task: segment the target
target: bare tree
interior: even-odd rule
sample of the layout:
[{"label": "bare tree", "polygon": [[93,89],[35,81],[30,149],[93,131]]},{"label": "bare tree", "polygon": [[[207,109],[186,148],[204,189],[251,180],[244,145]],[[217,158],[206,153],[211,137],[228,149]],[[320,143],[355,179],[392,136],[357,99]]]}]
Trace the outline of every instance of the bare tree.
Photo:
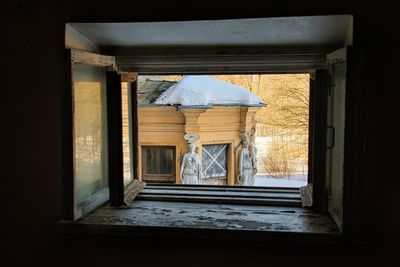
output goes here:
[{"label": "bare tree", "polygon": [[[217,75],[215,77],[243,87],[260,96],[267,105],[259,110],[256,115],[256,135],[261,136],[271,136],[274,143],[270,143],[269,154],[264,163],[265,171],[269,173],[275,172],[285,174],[296,171],[296,168],[306,170],[308,151],[308,134],[309,112],[309,74],[287,74],[265,75],[255,74],[257,75]],[[299,164],[306,165],[295,168],[294,165]]]}]

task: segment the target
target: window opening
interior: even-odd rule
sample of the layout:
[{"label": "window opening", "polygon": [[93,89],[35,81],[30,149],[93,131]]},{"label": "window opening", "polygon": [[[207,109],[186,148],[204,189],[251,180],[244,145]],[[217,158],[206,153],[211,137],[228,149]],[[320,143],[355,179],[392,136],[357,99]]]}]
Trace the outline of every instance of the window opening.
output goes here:
[{"label": "window opening", "polygon": [[[208,75],[138,75],[139,128],[139,143],[153,143],[157,145],[179,144],[177,152],[182,162],[184,154],[188,152],[188,140],[183,139],[185,134],[194,133],[199,135],[199,140],[194,142],[200,158],[202,167],[201,184],[218,185],[244,185],[240,172],[240,155],[244,149],[243,141],[247,139],[252,171],[247,174],[254,176],[253,186],[298,188],[307,184],[309,137],[309,110],[310,76],[307,72],[295,74],[242,74]],[[183,181],[177,171],[174,183],[179,184]],[[177,168],[181,167],[181,162],[176,162]]]}]

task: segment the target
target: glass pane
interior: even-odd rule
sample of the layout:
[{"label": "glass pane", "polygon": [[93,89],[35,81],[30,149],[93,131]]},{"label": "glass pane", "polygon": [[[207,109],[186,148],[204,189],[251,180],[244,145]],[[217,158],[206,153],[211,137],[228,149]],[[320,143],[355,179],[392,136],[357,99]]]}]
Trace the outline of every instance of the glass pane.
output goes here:
[{"label": "glass pane", "polygon": [[105,68],[81,64],[75,64],[72,71],[73,83],[73,96],[74,152],[74,172],[76,191],[76,204],[79,206],[84,206],[96,199],[96,194],[100,192],[108,187],[107,151],[106,120],[106,101],[105,97],[106,91]]},{"label": "glass pane", "polygon": [[203,145],[202,150],[202,167],[203,175],[202,173],[203,178],[227,177],[227,144],[220,144],[218,145]]}]

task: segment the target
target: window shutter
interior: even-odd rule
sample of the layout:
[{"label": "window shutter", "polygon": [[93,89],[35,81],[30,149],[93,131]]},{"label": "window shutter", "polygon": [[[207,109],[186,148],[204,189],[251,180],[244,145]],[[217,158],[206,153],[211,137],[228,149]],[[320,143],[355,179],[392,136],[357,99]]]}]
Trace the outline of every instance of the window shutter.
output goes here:
[{"label": "window shutter", "polygon": [[[108,200],[110,191],[109,182],[110,175],[113,171],[114,163],[110,164],[110,146],[110,130],[109,126],[110,122],[108,112],[112,109],[108,105],[110,95],[108,91],[111,84],[116,85],[118,76],[114,57],[101,55],[84,51],[74,50],[66,50],[66,94],[68,118],[66,140],[68,154],[67,167],[65,183],[65,207],[64,218],[76,220]],[[110,82],[110,72],[113,72],[114,82]]]}]

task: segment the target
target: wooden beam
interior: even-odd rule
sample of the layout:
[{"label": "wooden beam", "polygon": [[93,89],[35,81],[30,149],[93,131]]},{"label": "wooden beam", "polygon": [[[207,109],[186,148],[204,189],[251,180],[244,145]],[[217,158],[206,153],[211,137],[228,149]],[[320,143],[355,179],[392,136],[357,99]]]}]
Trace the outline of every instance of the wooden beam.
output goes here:
[{"label": "wooden beam", "polygon": [[327,129],[327,104],[328,92],[330,84],[330,80],[328,70],[316,70],[315,81],[315,87],[313,101],[314,99],[313,108],[313,128],[312,159],[311,157],[313,167],[312,171],[313,183],[313,208],[315,212],[322,213],[326,213],[327,209],[326,171],[326,153],[327,145],[326,147]]},{"label": "wooden beam", "polygon": [[140,192],[142,192],[143,188],[147,185],[146,184],[145,182],[140,182],[139,180],[135,179],[129,183],[125,188],[124,193],[125,191],[125,203],[128,204],[132,203],[133,201]]},{"label": "wooden beam", "polygon": [[101,55],[94,53],[79,50],[73,49],[71,51],[71,55],[72,63],[90,64],[91,65],[103,67],[110,67],[110,69],[115,70],[117,69],[116,64],[115,57],[111,56]]},{"label": "wooden beam", "polygon": [[312,183],[313,181],[313,159],[312,161],[313,152],[312,154],[313,148],[313,141],[314,135],[313,131],[314,115],[314,106],[315,84],[315,73],[312,74],[314,75],[310,75],[309,94],[309,115],[308,136],[308,171],[307,180],[308,184]]},{"label": "wooden beam", "polygon": [[124,82],[128,82],[132,83],[136,81],[138,76],[138,73],[134,72],[122,72],[118,73],[121,75],[121,81]]},{"label": "wooden beam", "polygon": [[139,113],[138,106],[138,97],[137,78],[128,86],[129,106],[130,115],[129,113],[130,123],[130,131],[129,133],[131,142],[130,147],[131,160],[134,161],[132,165],[134,178],[140,180],[139,173],[139,142],[138,111]]},{"label": "wooden beam", "polygon": [[119,206],[124,205],[124,191],[123,168],[123,151],[122,118],[122,107],[121,84],[121,76],[116,72],[107,72],[107,110],[108,144],[108,159],[110,199],[110,206]]},{"label": "wooden beam", "polygon": [[67,49],[65,51],[65,83],[63,88],[64,92],[64,97],[63,122],[65,122],[63,125],[63,151],[64,149],[63,158],[63,219],[74,220],[74,195],[73,158],[73,120],[72,109],[73,105],[72,88],[72,73],[71,50]]},{"label": "wooden beam", "polygon": [[180,202],[189,203],[198,203],[221,204],[243,205],[262,206],[278,206],[297,207],[301,207],[301,201],[296,199],[285,199],[263,198],[252,198],[233,196],[235,197],[225,197],[217,196],[219,197],[205,196],[194,196],[172,195],[167,195],[163,194],[155,195],[151,195],[139,194],[136,198],[137,200],[156,201]]},{"label": "wooden beam", "polygon": [[300,201],[300,192],[286,193],[264,192],[248,192],[244,191],[244,192],[215,191],[193,190],[169,189],[160,190],[156,189],[146,188],[141,192],[141,195],[163,195],[170,196],[168,195],[194,196],[192,197],[199,196],[222,197],[234,197],[257,198],[261,198],[284,199],[295,199]]},{"label": "wooden beam", "polygon": [[325,58],[323,61],[321,55],[266,55],[250,56],[246,55],[230,56],[225,55],[211,56],[203,56],[194,55],[190,56],[146,56],[138,57],[120,56],[115,58],[121,71],[128,72],[153,73],[218,73],[222,72],[231,73],[251,73],[288,72],[292,73],[301,72],[307,72],[317,68],[326,68]]},{"label": "wooden beam", "polygon": [[176,190],[195,191],[218,192],[241,192],[258,193],[256,192],[264,193],[268,193],[291,194],[300,194],[299,188],[289,188],[267,187],[253,187],[253,188],[238,186],[215,186],[211,185],[207,186],[203,186],[193,185],[193,186],[182,184],[177,185],[177,184],[158,183],[158,184],[150,183],[146,185],[146,190],[171,190],[169,189]]},{"label": "wooden beam", "polygon": [[319,50],[317,46],[310,50],[286,48],[251,46],[253,47],[187,47],[185,48],[179,47],[159,48],[161,47],[133,48],[101,48],[105,51],[116,56],[117,63],[121,71],[129,72],[152,73],[166,74],[171,73],[223,73],[288,72],[307,72],[316,69],[321,69],[326,68],[326,52],[331,50]]},{"label": "wooden beam", "polygon": [[213,192],[227,194],[233,193],[242,194],[295,194],[300,196],[300,188],[294,188],[264,187],[253,186],[253,188],[238,186],[215,186],[211,185],[202,187],[195,185],[180,184],[158,183],[156,185],[152,183],[148,183],[146,187],[145,191],[176,191],[177,193],[182,192],[191,192],[189,191],[198,192],[205,192],[213,194]]},{"label": "wooden beam", "polygon": [[[325,55],[333,50],[337,49],[337,45],[326,47],[320,46],[322,45],[305,47],[297,46],[298,47],[290,46],[281,46],[249,45],[209,46],[203,46],[199,45],[193,46],[180,46],[136,46],[132,47],[110,46],[102,46],[101,49],[105,53],[117,56],[138,57],[158,57],[162,56],[167,57],[179,56],[183,57],[198,56],[221,56],[219,57],[228,56],[248,56],[271,55],[281,55],[285,56],[292,55],[299,55],[318,56]],[[323,56],[323,61],[325,61],[325,56]]]},{"label": "wooden beam", "polygon": [[275,191],[272,189],[262,188],[258,188],[224,187],[217,187],[213,186],[203,187],[198,186],[162,185],[150,185],[145,187],[138,196],[136,200],[151,200],[164,201],[183,202],[206,203],[240,204],[257,205],[301,206],[300,192],[298,188],[286,189],[279,191]]},{"label": "wooden beam", "polygon": [[343,232],[346,238],[355,242],[362,242],[362,232],[363,196],[362,187],[363,189],[363,177],[365,170],[365,159],[367,151],[365,121],[366,104],[365,75],[365,49],[362,47],[353,48],[354,47],[347,47],[346,95],[345,106],[345,134],[344,157],[344,167],[343,218]]}]

